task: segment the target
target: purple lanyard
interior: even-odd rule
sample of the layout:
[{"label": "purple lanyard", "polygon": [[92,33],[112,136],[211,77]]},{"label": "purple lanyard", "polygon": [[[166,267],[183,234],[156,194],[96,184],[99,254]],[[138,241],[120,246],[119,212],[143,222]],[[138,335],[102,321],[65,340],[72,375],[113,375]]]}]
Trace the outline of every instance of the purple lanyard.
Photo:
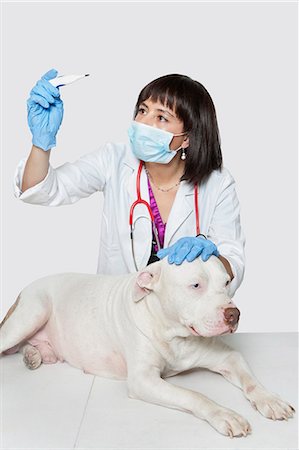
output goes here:
[{"label": "purple lanyard", "polygon": [[[150,202],[150,206],[154,217],[154,220],[158,234],[159,241],[160,243],[160,247],[163,248],[164,244],[165,231],[166,227],[166,223],[164,224],[158,208],[150,183],[149,178],[148,181],[148,186]],[[158,250],[158,246],[156,243],[154,247],[155,252],[159,251]]]}]

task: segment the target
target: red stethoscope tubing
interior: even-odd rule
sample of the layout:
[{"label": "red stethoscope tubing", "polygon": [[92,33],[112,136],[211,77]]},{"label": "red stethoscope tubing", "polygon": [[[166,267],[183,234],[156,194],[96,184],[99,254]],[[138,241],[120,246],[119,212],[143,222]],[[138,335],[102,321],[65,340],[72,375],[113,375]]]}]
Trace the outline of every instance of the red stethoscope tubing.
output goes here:
[{"label": "red stethoscope tubing", "polygon": [[129,224],[131,228],[131,232],[132,234],[133,220],[133,213],[135,208],[138,204],[142,204],[146,206],[150,215],[152,222],[154,222],[154,216],[150,207],[149,203],[141,198],[140,187],[140,180],[143,164],[142,160],[139,165],[136,181],[136,187],[137,197],[136,201],[132,204],[130,209]]},{"label": "red stethoscope tubing", "polygon": [[[147,208],[153,224],[154,224],[154,217],[150,206],[149,203],[141,198],[140,187],[140,179],[143,166],[143,162],[141,161],[140,160],[136,181],[136,186],[137,198],[135,202],[131,205],[129,219],[129,223],[131,231],[131,239],[133,239],[133,214],[135,207],[139,204],[143,204]],[[196,226],[196,235],[200,234],[199,212],[198,203],[198,186],[196,183],[194,186],[194,202],[195,206]]]}]

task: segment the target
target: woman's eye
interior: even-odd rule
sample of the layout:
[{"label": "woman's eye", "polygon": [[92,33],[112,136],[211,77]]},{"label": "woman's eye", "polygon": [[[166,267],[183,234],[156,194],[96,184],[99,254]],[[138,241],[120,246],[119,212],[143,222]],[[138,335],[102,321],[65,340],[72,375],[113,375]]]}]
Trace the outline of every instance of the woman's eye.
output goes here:
[{"label": "woman's eye", "polygon": [[146,112],[144,108],[140,107],[138,109],[138,114],[144,114]]},{"label": "woman's eye", "polygon": [[168,122],[168,120],[163,116],[159,115],[158,118],[160,122]]},{"label": "woman's eye", "polygon": [[192,286],[193,289],[197,289],[200,288],[200,284],[198,283],[194,284]]}]

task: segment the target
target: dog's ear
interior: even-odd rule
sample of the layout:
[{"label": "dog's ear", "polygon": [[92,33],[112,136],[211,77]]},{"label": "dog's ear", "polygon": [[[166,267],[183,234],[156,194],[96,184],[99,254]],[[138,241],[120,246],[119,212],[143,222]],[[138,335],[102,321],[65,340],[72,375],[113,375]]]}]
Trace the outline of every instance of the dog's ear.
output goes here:
[{"label": "dog's ear", "polygon": [[160,277],[161,269],[161,262],[159,261],[148,266],[142,271],[138,273],[135,282],[134,290],[133,295],[133,301],[137,302],[142,299],[151,292],[154,291],[156,285]]}]

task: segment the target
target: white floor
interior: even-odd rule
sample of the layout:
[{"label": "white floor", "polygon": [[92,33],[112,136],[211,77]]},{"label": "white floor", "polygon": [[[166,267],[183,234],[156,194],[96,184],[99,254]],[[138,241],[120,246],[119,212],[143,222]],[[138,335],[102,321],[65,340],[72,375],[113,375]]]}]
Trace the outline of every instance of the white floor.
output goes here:
[{"label": "white floor", "polygon": [[[213,449],[278,449],[289,450],[298,449],[298,413],[292,420],[274,422],[263,417],[253,409],[240,390],[230,384],[219,375],[203,370],[197,370],[167,379],[172,383],[199,391],[221,404],[237,411],[248,419],[253,429],[252,436],[230,439],[219,434],[205,422],[200,420],[189,414],[127,398],[126,383],[88,375],[66,364],[44,365],[35,371],[28,370],[23,364],[21,354],[1,357],[2,388],[1,403],[2,416],[1,427],[1,449],[138,449]],[[225,337],[226,341],[243,353],[257,377],[266,387],[290,402],[298,412],[297,396],[297,342],[298,336],[292,332],[281,334],[239,334]]]}]

